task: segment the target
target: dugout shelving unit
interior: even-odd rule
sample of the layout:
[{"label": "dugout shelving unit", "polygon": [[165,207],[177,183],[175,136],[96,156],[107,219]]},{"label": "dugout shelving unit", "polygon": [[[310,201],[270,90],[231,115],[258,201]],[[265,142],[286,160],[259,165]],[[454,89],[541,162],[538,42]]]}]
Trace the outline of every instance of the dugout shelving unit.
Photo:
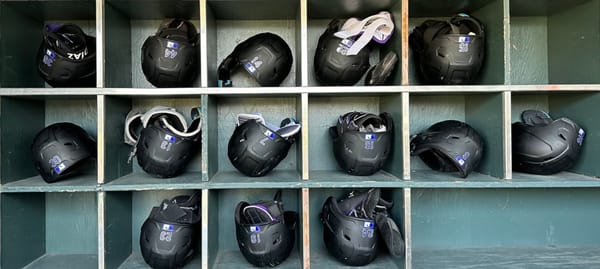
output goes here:
[{"label": "dugout shelving unit", "polygon": [[[600,268],[600,187],[598,159],[600,126],[595,117],[600,111],[600,0],[433,0],[356,1],[288,0],[35,0],[0,0],[0,268],[81,268],[120,269],[147,268],[139,249],[139,230],[151,207],[173,196],[199,190],[202,194],[202,228],[194,259],[184,268],[250,268],[236,246],[233,213],[236,202],[269,199],[281,188],[286,209],[299,212],[298,233],[292,255],[276,268],[347,268],[327,254],[322,237],[322,226],[318,215],[327,196],[340,196],[352,189],[382,188],[386,196],[395,202],[392,214],[404,233],[407,247],[404,258],[396,258],[384,253],[364,268]],[[313,60],[317,39],[332,18],[364,17],[382,10],[392,13],[396,28],[391,41],[371,53],[374,61],[392,49],[401,57],[390,86],[321,87],[313,76]],[[412,52],[408,46],[408,33],[427,18],[446,18],[457,12],[469,12],[484,22],[487,42],[485,62],[478,81],[474,85],[436,86],[420,83]],[[135,162],[128,162],[129,146],[123,143],[124,116],[132,109],[143,111],[159,104],[172,106],[185,113],[195,106],[203,111],[202,148],[180,177],[159,180],[144,173]],[[546,110],[554,117],[568,117],[579,123],[587,133],[580,161],[571,170],[554,175],[540,176],[514,172],[511,163],[511,123],[519,120],[521,111],[533,108]],[[350,176],[340,171],[334,160],[327,131],[340,114],[353,110],[391,113],[395,124],[392,156],[382,171],[367,177]],[[154,32],[162,18],[186,17],[198,28],[201,40],[200,75],[191,88],[154,88],[144,79],[139,62],[142,41]],[[234,169],[226,157],[226,145],[233,130],[236,113],[260,112],[272,123],[292,115],[303,123],[301,134],[284,161],[266,177],[247,178]],[[35,62],[43,24],[49,22],[75,22],[97,39],[97,88],[50,88],[37,74]],[[485,155],[479,167],[466,179],[429,170],[418,157],[410,156],[410,136],[445,118],[465,121],[479,131],[485,142]],[[58,121],[75,121],[98,140],[98,159],[77,176],[52,184],[45,183],[31,165],[29,148],[34,135],[45,126]],[[234,88],[216,88],[216,67],[235,45],[258,32],[275,32],[284,38],[292,50],[294,61],[292,70],[280,87],[260,87],[241,71],[233,75]]]}]

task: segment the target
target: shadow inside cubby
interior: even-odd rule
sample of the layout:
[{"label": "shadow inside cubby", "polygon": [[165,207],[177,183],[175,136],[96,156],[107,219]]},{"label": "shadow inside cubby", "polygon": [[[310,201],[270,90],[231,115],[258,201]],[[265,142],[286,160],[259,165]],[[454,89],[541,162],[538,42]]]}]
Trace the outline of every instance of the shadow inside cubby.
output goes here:
[{"label": "shadow inside cubby", "polygon": [[[237,243],[236,228],[234,214],[237,204],[242,201],[253,203],[260,201],[268,201],[273,199],[278,189],[239,189],[212,189],[208,191],[208,212],[208,268],[249,268],[254,266],[248,262],[242,254]],[[295,241],[290,254],[277,268],[302,268],[302,200],[301,191],[298,189],[287,189],[283,188],[281,197],[284,211],[294,211],[298,213],[298,219],[296,225]],[[280,242],[281,246],[285,245]]]},{"label": "shadow inside cubby", "polygon": [[[418,26],[425,21],[430,19],[444,21],[448,20],[452,16],[458,13],[466,13],[476,18],[483,24],[485,37],[484,59],[479,73],[473,81],[467,84],[487,85],[494,84],[504,84],[505,73],[504,58],[504,28],[503,0],[470,1],[452,0],[451,1],[441,0],[432,1],[426,0],[409,0],[409,35]],[[424,80],[420,73],[419,61],[411,47],[409,50],[409,64],[408,68],[409,80],[409,85],[427,85],[432,83]]]},{"label": "shadow inside cubby", "polygon": [[42,59],[37,59],[38,51],[43,40],[44,25],[50,23],[73,23],[79,26],[88,35],[96,37],[95,1],[90,0],[83,1],[0,1],[0,8],[0,55],[0,87],[5,88],[39,88],[50,87],[39,74],[37,65]]},{"label": "shadow inside cubby", "polygon": [[599,83],[600,79],[596,71],[600,68],[600,56],[598,56],[597,49],[600,45],[600,24],[597,23],[599,19],[600,2],[592,0],[562,1],[520,1],[510,0],[510,14],[511,84],[576,84]]},{"label": "shadow inside cubby", "polygon": [[[254,35],[265,32],[269,32],[280,36],[291,50],[293,61],[289,73],[279,86],[284,87],[300,86],[300,37],[300,2],[293,0],[275,0],[244,2],[246,1],[221,1],[207,0],[207,59],[208,87],[218,87],[218,67],[225,58],[232,53],[236,46]],[[230,72],[233,87],[260,87],[257,81],[240,65],[236,65]],[[255,65],[259,71],[261,65]]]},{"label": "shadow inside cubby", "polygon": [[[103,227],[105,234],[105,268],[110,269],[128,269],[151,268],[144,260],[140,248],[140,240],[141,228],[144,222],[148,217],[153,207],[159,207],[164,199],[169,200],[177,196],[184,195],[192,195],[193,190],[172,190],[128,191],[110,191],[105,193],[105,202],[104,206],[105,226]],[[192,258],[181,268],[197,268],[201,266],[201,241],[200,222],[195,229],[197,236],[196,241],[189,241],[194,251]]]},{"label": "shadow inside cubby", "polygon": [[[150,88],[154,87],[146,78],[142,70],[141,62],[142,58],[142,46],[147,38],[155,34],[163,21],[174,18],[181,18],[190,21],[195,27],[197,32],[200,33],[200,14],[198,1],[175,0],[142,1],[128,0],[124,1],[116,0],[107,0],[105,4],[105,77],[104,86],[112,88]],[[201,64],[198,64],[198,75],[190,87],[201,87],[199,71]],[[198,58],[201,52],[199,47]]]},{"label": "shadow inside cubby", "polygon": [[[1,152],[1,181],[3,191],[39,191],[56,189],[80,191],[85,190],[94,190],[97,185],[97,169],[96,158],[89,158],[78,165],[73,173],[54,183],[46,183],[35,168],[33,158],[32,145],[37,134],[45,128],[55,123],[64,122],[69,122],[77,125],[84,129],[93,139],[97,139],[97,104],[95,96],[2,96],[0,100],[0,106],[2,118],[0,123],[2,147]],[[45,146],[54,142],[49,139]],[[61,157],[66,158],[66,153]]]},{"label": "shadow inside cubby", "polygon": [[124,135],[126,116],[131,110],[144,113],[156,106],[165,106],[174,108],[182,114],[189,126],[191,122],[191,109],[201,106],[201,96],[105,96],[105,163],[104,167],[105,177],[105,183],[102,187],[106,190],[157,189],[170,188],[182,189],[198,188],[202,180],[201,170],[202,162],[201,146],[198,142],[198,147],[192,150],[193,156],[181,174],[171,178],[159,178],[145,172],[138,163],[138,157],[128,160],[133,147],[124,142]]},{"label": "shadow inside cubby", "polygon": [[47,193],[37,192],[27,192],[25,193],[2,193],[0,201],[1,207],[0,225],[1,229],[1,242],[3,246],[1,253],[2,258],[0,266],[4,268],[98,268],[98,229],[96,192],[71,192],[67,193],[51,192]]},{"label": "shadow inside cubby", "polygon": [[[398,57],[398,61],[395,66],[388,79],[387,85],[401,85],[401,76],[402,56],[401,31],[402,27],[401,23],[401,3],[396,1],[331,1],[309,0],[307,3],[308,8],[307,13],[308,18],[307,27],[307,36],[308,48],[307,55],[308,59],[307,66],[307,70],[308,86],[318,86],[322,84],[316,79],[314,61],[319,39],[333,19],[339,19],[343,22],[350,18],[363,19],[370,16],[375,15],[382,11],[386,11],[390,13],[394,24],[394,30],[389,40],[384,45],[379,45],[374,41],[362,50],[370,49],[369,65],[373,66],[381,61],[389,51],[394,51]],[[364,86],[366,74],[354,86]],[[337,65],[333,61],[332,66]]]}]

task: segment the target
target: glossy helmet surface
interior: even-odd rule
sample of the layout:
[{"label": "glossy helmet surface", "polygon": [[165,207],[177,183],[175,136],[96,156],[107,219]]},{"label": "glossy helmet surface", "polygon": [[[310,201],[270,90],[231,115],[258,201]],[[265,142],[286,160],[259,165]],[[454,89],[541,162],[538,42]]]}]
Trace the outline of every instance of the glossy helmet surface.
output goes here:
[{"label": "glossy helmet surface", "polygon": [[156,87],[184,87],[191,86],[196,78],[199,71],[199,36],[194,25],[189,21],[181,19],[172,19],[161,24],[156,34],[147,38],[142,47],[141,60],[143,73],[148,81]]},{"label": "glossy helmet surface", "polygon": [[45,25],[43,33],[43,40],[39,48],[37,56],[37,68],[40,75],[48,84],[54,87],[93,87],[96,83],[96,38],[86,35],[80,27],[74,24],[67,23],[63,24],[59,23]]},{"label": "glossy helmet surface", "polygon": [[466,123],[454,120],[446,120],[434,124],[424,131],[412,138],[410,143],[411,149],[411,155],[418,155],[431,169],[444,172],[451,172],[458,171],[459,175],[464,178],[477,167],[483,155],[483,141],[477,131]]},{"label": "glossy helmet surface", "polygon": [[333,150],[335,158],[338,164],[343,170],[349,174],[362,176],[374,174],[382,168],[390,154],[393,136],[393,122],[390,114],[385,112],[378,116],[372,113],[358,112],[349,112],[339,117],[336,126],[329,127],[329,133],[333,140]]},{"label": "glossy helmet surface", "polygon": [[542,175],[552,174],[569,169],[575,164],[579,157],[585,135],[585,131],[575,122],[567,118],[560,118],[553,121],[549,116],[540,118],[543,120],[530,119],[544,112],[530,110],[522,113],[523,122],[516,122],[512,124],[512,135],[513,165],[515,170]]},{"label": "glossy helmet surface", "polygon": [[31,146],[31,152],[34,165],[36,169],[45,181],[49,183],[57,181],[66,177],[70,174],[77,172],[79,167],[88,159],[96,157],[97,148],[95,140],[83,129],[79,126],[69,122],[60,122],[48,126],[39,132],[35,137]]},{"label": "glossy helmet surface", "polygon": [[409,39],[411,47],[416,54],[421,76],[428,82],[436,84],[466,84],[475,80],[482,66],[485,54],[485,36],[484,27],[478,19],[463,13],[452,16],[449,21],[428,20],[415,28],[411,34]]},{"label": "glossy helmet surface", "polygon": [[272,33],[267,32],[260,33],[249,38],[236,46],[233,52],[222,61],[218,68],[219,83],[221,87],[231,87],[232,83],[230,77],[232,72],[241,66],[252,77],[262,86],[279,86],[288,75],[292,67],[293,59],[291,49],[281,37]]}]

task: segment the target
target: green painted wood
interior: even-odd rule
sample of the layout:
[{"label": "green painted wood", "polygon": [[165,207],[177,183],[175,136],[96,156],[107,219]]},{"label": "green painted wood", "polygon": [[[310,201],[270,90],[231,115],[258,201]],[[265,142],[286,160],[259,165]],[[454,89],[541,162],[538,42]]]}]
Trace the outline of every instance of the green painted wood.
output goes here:
[{"label": "green painted wood", "polygon": [[403,161],[402,150],[402,142],[401,138],[402,134],[402,98],[401,94],[394,94],[381,98],[380,102],[381,110],[390,113],[393,120],[393,130],[391,154],[383,169],[398,178],[403,178],[403,170],[402,165]]},{"label": "green painted wood", "polygon": [[112,269],[117,268],[129,257],[132,252],[132,245],[140,243],[131,241],[133,230],[128,227],[132,227],[132,192],[106,192],[104,202],[104,228],[105,236],[104,241],[105,265],[107,269]]},{"label": "green painted wood", "polygon": [[208,255],[208,264],[209,268],[213,268],[220,249],[219,233],[227,231],[221,231],[219,224],[219,210],[215,210],[215,208],[220,208],[219,201],[219,197],[220,191],[210,190],[206,192],[208,196],[207,199],[208,203],[202,204],[203,210],[208,213],[202,216],[207,218],[208,227],[205,227],[209,238],[206,238],[208,246],[206,252]]},{"label": "green painted wood", "polygon": [[37,193],[11,194],[2,193],[0,196],[1,215],[0,236],[2,248],[0,248],[1,263],[1,267],[6,269],[17,268],[21,268],[39,257],[45,253],[46,245],[45,237],[46,231],[46,226],[45,195]]},{"label": "green painted wood", "polygon": [[[218,59],[210,54],[212,53],[214,54],[217,50],[217,25],[216,18],[215,14],[211,8],[206,8],[206,48],[201,48],[201,50],[206,50],[207,54],[206,64],[202,66],[211,67],[217,67],[220,63],[221,59]],[[207,68],[207,80],[209,80],[204,83],[210,87],[217,87],[218,76],[217,72],[217,68]],[[211,6],[207,4],[207,7]]]},{"label": "green painted wood", "polygon": [[574,167],[570,170],[575,172],[598,177],[600,174],[600,168],[598,165],[598,153],[600,149],[600,142],[596,138],[600,131],[599,126],[595,117],[599,112],[598,105],[600,101],[600,95],[597,93],[569,93],[567,94],[553,94],[549,96],[549,105],[551,114],[554,118],[565,117],[569,118],[579,124],[586,131],[586,135],[580,156]]},{"label": "green painted wood", "polygon": [[131,28],[129,19],[123,13],[118,10],[111,4],[107,2],[105,5],[105,20],[104,33],[105,55],[104,59],[105,65],[105,87],[132,87],[132,65]]},{"label": "green painted wood", "polygon": [[[296,23],[293,19],[285,20],[220,20],[217,17],[216,26],[217,46],[215,51],[209,51],[209,57],[217,57],[216,61],[217,65],[207,67],[210,69],[217,70],[218,66],[234,49],[236,45],[244,41],[250,37],[262,32],[270,32],[278,35],[285,41],[292,51],[293,61],[299,61],[298,55],[294,55],[296,47],[301,45],[295,43],[296,32],[300,31],[296,27]],[[234,87],[261,87],[252,76],[242,68],[238,68],[231,72],[231,79]],[[301,77],[295,73],[300,72],[295,69],[296,65],[292,64],[290,72],[280,85],[282,87],[293,87]]]},{"label": "green painted wood", "polygon": [[[330,195],[339,200],[346,196],[350,191],[355,190],[350,188],[339,187],[337,188],[314,188],[310,189],[309,200],[310,219],[309,223],[310,227],[310,256],[311,268],[352,268],[341,263],[334,257],[330,255],[323,240],[323,225],[320,219],[320,214],[324,203]],[[378,257],[373,262],[363,267],[367,268],[404,268],[404,258],[398,258],[389,256],[382,242]],[[401,216],[403,216],[402,201],[401,195],[402,189],[382,189],[382,196],[389,201],[393,201],[394,205],[391,215],[400,227],[401,225]],[[361,188],[356,190],[366,191],[369,188]]]},{"label": "green painted wood", "polygon": [[600,67],[600,56],[597,52],[597,49],[600,45],[600,18],[598,14],[600,10],[600,1],[594,0],[585,2],[585,3],[552,15],[548,17],[548,49],[549,83],[596,83],[600,82],[600,78],[597,71]]},{"label": "green painted wood", "polygon": [[413,268],[432,268],[449,269],[484,268],[488,269],[525,268],[534,268],[557,269],[566,268],[581,269],[596,268],[600,267],[600,259],[598,246],[591,247],[561,247],[557,248],[553,247],[511,248],[474,248],[431,250],[417,250],[413,251]]},{"label": "green painted wood", "polygon": [[412,189],[412,239],[414,251],[429,249],[491,248],[508,247],[564,247],[575,246],[579,247],[596,246],[600,235],[595,232],[600,220],[595,201],[599,200],[598,188],[575,189],[571,188],[554,189]]},{"label": "green painted wood", "polygon": [[301,174],[296,170],[274,170],[264,176],[260,177],[248,177],[237,171],[221,171],[214,175],[208,183],[206,187],[217,189],[240,188],[298,188],[301,184]]},{"label": "green painted wood", "polygon": [[51,183],[47,183],[38,175],[7,183],[1,186],[2,192],[94,192],[97,188],[97,179],[96,175],[87,174],[71,175],[69,177],[59,181]]},{"label": "green painted wood", "polygon": [[394,1],[328,1],[311,0],[307,1],[308,13],[308,19],[330,19],[337,18],[360,17],[366,17],[377,13],[383,10],[393,11],[399,11],[401,6]]},{"label": "green painted wood", "polygon": [[503,162],[503,133],[499,131],[503,128],[502,122],[503,118],[502,112],[502,96],[498,93],[492,94],[474,94],[466,96],[465,103],[465,121],[475,129],[480,135],[484,142],[484,154],[476,170],[481,173],[491,175],[495,177],[504,177]]},{"label": "green painted wood", "polygon": [[[234,131],[237,120],[237,114],[242,113],[261,113],[267,123],[273,124],[278,126],[283,119],[289,117],[296,117],[300,112],[300,107],[296,107],[299,96],[295,95],[275,97],[226,97],[218,98],[217,102],[218,118],[217,117],[218,143],[217,153],[218,161],[218,171],[237,171],[230,162],[227,156],[227,148],[229,140]],[[300,147],[299,143],[294,143],[290,149],[285,159],[280,162],[273,170],[292,170],[298,167],[297,163],[302,161],[295,158]]]},{"label": "green painted wood", "polygon": [[[1,183],[4,184],[36,175],[38,174],[31,161],[30,151],[25,149],[29,149],[32,142],[35,136],[44,126],[44,102],[40,100],[10,97],[0,97],[0,115],[2,115],[0,122],[0,143],[0,166],[3,169],[0,172]],[[29,124],[21,124],[26,121]]]},{"label": "green painted wood", "polygon": [[[254,266],[247,261],[242,254],[239,249],[234,250],[226,250],[218,252],[215,263],[211,268],[217,268],[240,269],[253,268]],[[277,268],[293,269],[298,268],[302,268],[302,260],[300,255],[296,248],[294,248],[288,257],[282,263],[277,265]]]},{"label": "green painted wood", "polygon": [[98,267],[98,256],[94,254],[46,254],[39,259],[24,267],[24,269],[34,269],[57,268],[71,268],[92,269]]},{"label": "green painted wood", "polygon": [[309,129],[309,168],[311,172],[315,171],[330,170],[340,170],[333,154],[333,146],[331,138],[328,131],[328,127],[335,126],[339,117],[347,112],[358,111],[368,112],[378,114],[383,112],[380,108],[380,100],[387,97],[371,96],[309,96],[308,106],[309,118],[310,122]]},{"label": "green painted wood", "polygon": [[199,1],[175,0],[154,0],[150,1],[142,0],[109,0],[105,1],[116,10],[125,15],[129,18],[146,20],[151,19],[172,18],[177,17],[189,19],[190,18],[197,19],[199,16]]},{"label": "green painted wood", "polygon": [[[559,1],[538,0],[522,1],[514,0],[510,0],[510,12],[511,16],[541,16],[546,15],[554,14],[584,3],[589,2],[589,0],[581,0]],[[511,17],[511,26],[513,22]]]},{"label": "green painted wood", "polygon": [[[134,253],[127,258],[117,269],[147,269],[151,267],[145,262],[141,253]],[[201,258],[198,254],[197,256],[195,256],[182,267],[182,269],[194,269],[201,268]]]},{"label": "green painted wood", "polygon": [[315,187],[337,188],[350,187],[363,187],[405,186],[405,185],[401,178],[389,173],[384,170],[381,170],[374,174],[369,176],[353,176],[348,174],[341,170],[319,170],[310,172],[310,180],[302,183],[302,186],[314,188]]},{"label": "green painted wood", "polygon": [[543,93],[511,93],[511,123],[521,122],[521,115],[523,111],[528,110],[540,110],[544,111],[549,112],[548,95]]},{"label": "green painted wood", "polygon": [[205,185],[202,181],[202,176],[200,172],[185,172],[182,174],[172,178],[158,178],[143,172],[136,172],[125,175],[115,180],[105,184],[100,187],[103,191],[115,191],[138,190],[149,190],[172,189],[196,189],[201,188]]},{"label": "green painted wood", "polygon": [[435,17],[448,16],[455,13],[463,12],[472,13],[493,2],[495,0],[473,1],[454,1],[436,0],[432,1],[424,0],[409,0],[409,17],[428,17],[433,16]]},{"label": "green painted wood", "polygon": [[510,76],[511,84],[548,84],[548,34],[547,17],[537,16],[539,17],[510,17],[510,38],[511,60],[510,64],[511,72]]},{"label": "green painted wood", "polygon": [[[295,0],[274,1],[270,0],[258,0],[246,1],[236,0],[232,1],[214,0],[208,0],[207,5],[212,11],[215,17],[220,20],[262,20],[285,19],[294,19],[299,8],[299,1]],[[247,12],[250,10],[254,12]]]},{"label": "green painted wood", "polygon": [[91,192],[79,192],[75,193],[46,193],[46,239],[46,254],[97,254],[98,250],[98,239],[97,233],[98,229],[97,210],[96,194]]},{"label": "green painted wood", "polygon": [[110,182],[118,178],[126,175],[132,172],[132,165],[128,163],[128,159],[131,148],[130,146],[124,143],[124,127],[127,113],[131,110],[131,100],[122,97],[112,96],[105,96],[104,105],[104,127],[105,131],[104,136],[104,183]]},{"label": "green painted wood", "polygon": [[206,181],[213,176],[219,169],[219,161],[218,146],[219,142],[218,115],[218,108],[217,97],[213,96],[205,95],[202,101],[202,111],[204,115],[202,138],[202,156],[204,160],[203,167],[203,180]]}]

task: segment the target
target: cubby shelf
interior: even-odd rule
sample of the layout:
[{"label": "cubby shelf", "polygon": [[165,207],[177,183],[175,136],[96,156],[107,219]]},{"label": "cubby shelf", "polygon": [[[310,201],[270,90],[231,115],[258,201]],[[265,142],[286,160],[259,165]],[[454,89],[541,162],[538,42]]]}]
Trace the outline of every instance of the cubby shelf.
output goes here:
[{"label": "cubby shelf", "polygon": [[[600,102],[600,0],[521,1],[517,0],[397,0],[393,1],[291,0],[228,1],[212,0],[0,0],[0,268],[75,268],[122,269],[147,268],[139,248],[139,231],[151,208],[176,195],[202,191],[202,228],[195,254],[185,268],[249,268],[235,240],[234,210],[237,202],[271,199],[277,189],[283,190],[285,209],[299,212],[298,229],[292,255],[276,268],[349,268],[329,255],[323,240],[323,227],[319,215],[324,202],[329,196],[340,197],[352,190],[379,187],[394,204],[392,212],[406,239],[405,257],[392,257],[383,248],[376,260],[364,268],[600,268],[600,233],[596,233],[600,222],[600,168],[598,161],[600,126],[595,119]],[[372,15],[383,10],[391,12],[395,25],[393,37],[387,44],[371,48],[371,65],[391,50],[398,54],[399,61],[388,86],[363,86],[364,79],[354,86],[324,87],[315,79],[313,59],[319,37],[331,20]],[[486,56],[479,78],[470,85],[431,85],[420,80],[419,68],[407,39],[413,28],[429,18],[446,19],[458,12],[467,12],[484,22],[486,34]],[[199,106],[203,115],[202,145],[182,175],[167,180],[146,175],[135,159],[128,160],[131,147],[123,142],[125,116],[131,110],[146,111],[157,105],[173,106],[190,119],[189,110]],[[545,110],[554,118],[569,117],[587,131],[583,149],[576,165],[564,172],[545,176],[522,173],[512,168],[511,124],[520,120],[520,113],[527,109]],[[339,115],[356,110],[378,113],[389,112],[394,122],[393,154],[380,172],[370,176],[351,176],[340,170],[333,155],[327,129],[335,124]],[[93,88],[50,88],[37,73],[35,62],[44,23],[74,22],[97,39],[97,83]],[[154,33],[163,19],[174,17],[189,19],[197,28],[200,40],[200,68],[198,78],[187,88],[154,88],[142,75],[140,48],[146,37]],[[230,164],[226,150],[238,113],[259,113],[270,123],[278,124],[284,117],[296,117],[304,126],[286,158],[265,177],[246,177]],[[475,128],[484,140],[484,156],[479,166],[467,178],[431,170],[416,156],[410,156],[410,138],[434,123],[446,119],[462,120]],[[79,175],[54,183],[47,183],[36,173],[31,160],[30,145],[35,134],[47,125],[68,120],[80,125],[98,141],[98,159],[86,164]],[[261,87],[240,69],[232,72],[233,88],[217,88],[217,66],[240,42],[257,33],[269,31],[282,36],[293,53],[293,68],[280,87]]]}]

